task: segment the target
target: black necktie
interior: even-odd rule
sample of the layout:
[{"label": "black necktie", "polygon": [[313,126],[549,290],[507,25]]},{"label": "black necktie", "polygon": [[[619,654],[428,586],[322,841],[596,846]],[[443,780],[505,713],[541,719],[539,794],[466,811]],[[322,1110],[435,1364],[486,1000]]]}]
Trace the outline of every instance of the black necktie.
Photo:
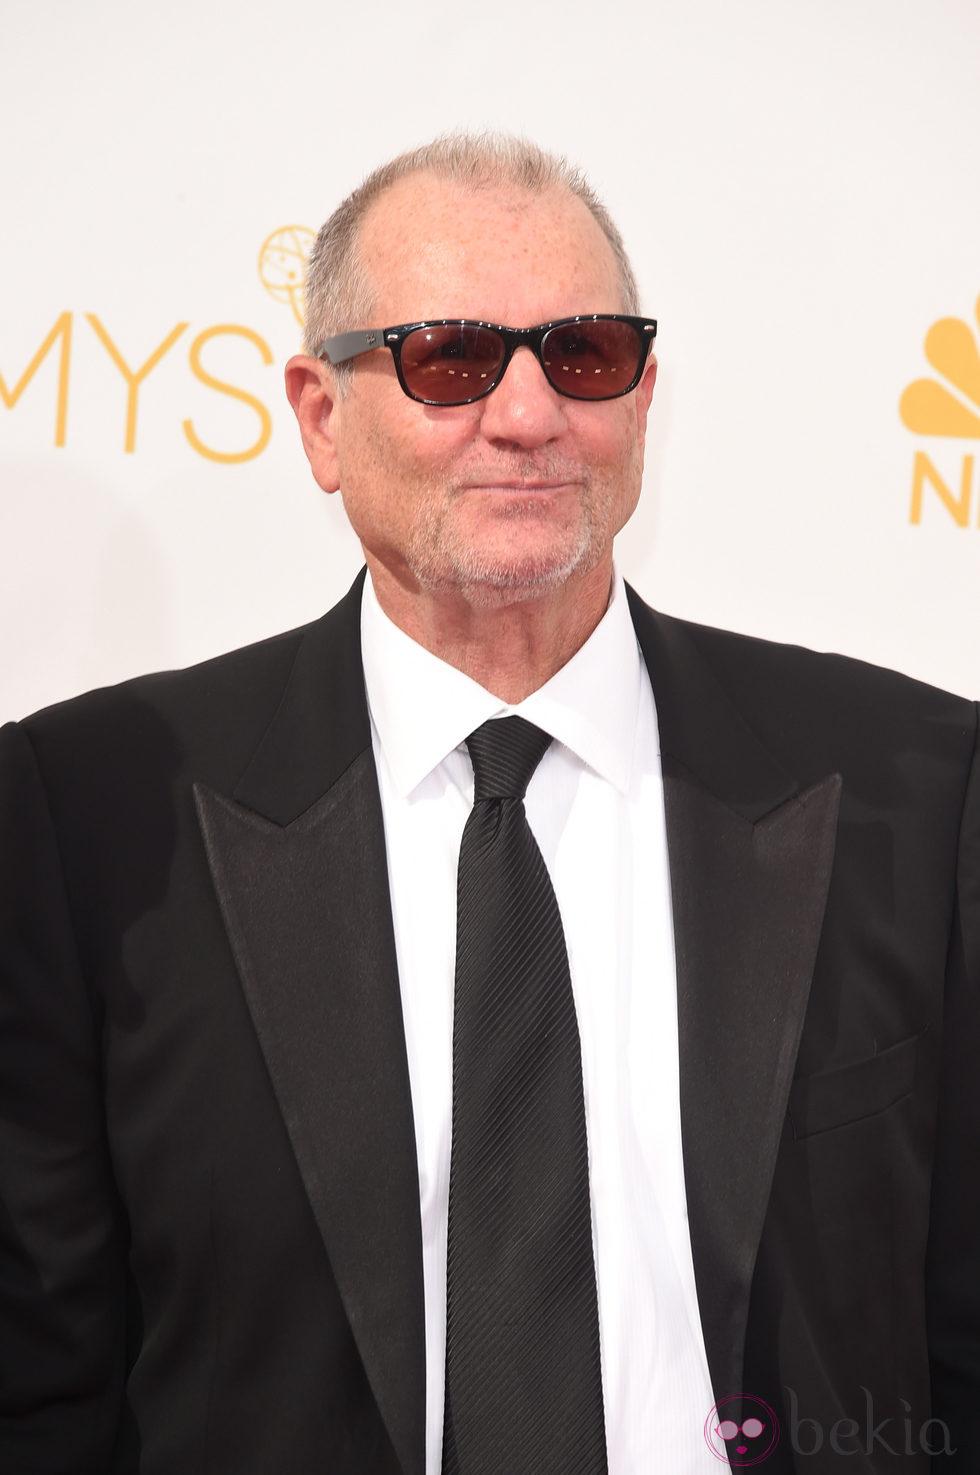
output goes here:
[{"label": "black necktie", "polygon": [[606,1458],[580,1045],[562,924],[550,877],[527,822],[523,802],[528,781],[552,739],[519,717],[489,720],[466,740],[475,776],[474,807],[466,823],[460,848],[453,1058],[453,1120],[449,1215],[444,1475],[605,1475]]}]

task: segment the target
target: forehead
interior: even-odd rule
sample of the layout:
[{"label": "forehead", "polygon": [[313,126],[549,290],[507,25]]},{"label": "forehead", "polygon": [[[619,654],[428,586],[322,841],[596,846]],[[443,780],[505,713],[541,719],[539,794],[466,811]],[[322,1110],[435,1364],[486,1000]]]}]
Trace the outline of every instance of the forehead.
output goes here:
[{"label": "forehead", "polygon": [[399,181],[374,204],[363,223],[360,240],[361,259],[375,294],[375,311],[387,323],[445,316],[473,317],[521,326],[577,313],[622,311],[623,306],[619,272],[610,244],[586,205],[570,191],[556,187],[534,193],[510,185],[475,187],[420,174]]}]

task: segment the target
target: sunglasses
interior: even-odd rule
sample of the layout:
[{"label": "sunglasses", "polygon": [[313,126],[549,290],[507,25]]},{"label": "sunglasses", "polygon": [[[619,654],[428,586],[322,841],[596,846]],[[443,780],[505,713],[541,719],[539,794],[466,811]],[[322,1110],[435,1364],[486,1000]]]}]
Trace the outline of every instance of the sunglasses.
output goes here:
[{"label": "sunglasses", "polygon": [[615,314],[570,317],[530,328],[516,329],[469,320],[449,319],[350,332],[325,339],[315,355],[336,366],[377,348],[390,348],[400,386],[408,397],[423,404],[438,406],[467,405],[489,394],[500,383],[516,349],[527,346],[535,355],[550,385],[561,395],[578,400],[598,401],[621,397],[638,385],[658,325],[653,319]]}]

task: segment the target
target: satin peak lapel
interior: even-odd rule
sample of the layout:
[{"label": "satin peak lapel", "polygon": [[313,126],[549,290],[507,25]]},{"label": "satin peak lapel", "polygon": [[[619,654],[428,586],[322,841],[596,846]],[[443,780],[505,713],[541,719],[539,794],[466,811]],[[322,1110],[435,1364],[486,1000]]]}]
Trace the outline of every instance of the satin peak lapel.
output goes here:
[{"label": "satin peak lapel", "polygon": [[676,956],[682,1133],[690,1230],[702,1323],[713,1385],[718,1397],[741,1392],[745,1333],[751,1284],[810,988],[833,865],[841,781],[830,773],[803,791],[754,736],[705,665],[685,628],[636,604],[633,616],[653,684],[660,727]]},{"label": "satin peak lapel", "polygon": [[363,690],[355,609],[330,642],[323,639],[346,606],[339,606],[301,652],[276,719],[232,799],[198,785],[195,792],[212,877],[250,1011],[303,1179],[371,1386],[406,1475],[422,1475],[424,1463],[425,1350],[418,1182],[410,1088],[389,900],[383,826]]}]

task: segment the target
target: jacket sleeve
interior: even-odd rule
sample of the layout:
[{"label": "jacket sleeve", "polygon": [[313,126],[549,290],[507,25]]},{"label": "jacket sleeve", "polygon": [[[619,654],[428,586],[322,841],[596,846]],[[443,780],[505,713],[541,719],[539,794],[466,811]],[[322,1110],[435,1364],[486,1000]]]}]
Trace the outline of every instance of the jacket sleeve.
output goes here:
[{"label": "jacket sleeve", "polygon": [[125,1259],[121,1218],[112,1182],[102,1097],[99,1030],[76,947],[56,833],[28,736],[13,723],[0,732],[0,1468],[8,1475],[104,1475],[111,1465],[123,1390]]},{"label": "jacket sleeve", "polygon": [[934,1161],[927,1277],[927,1302],[933,1398],[933,1424],[928,1443],[936,1455],[937,1474],[975,1475],[980,1468],[980,1169],[980,755],[975,748],[961,826],[958,864],[957,897],[949,952],[943,1034],[943,1068],[938,1135]]}]

